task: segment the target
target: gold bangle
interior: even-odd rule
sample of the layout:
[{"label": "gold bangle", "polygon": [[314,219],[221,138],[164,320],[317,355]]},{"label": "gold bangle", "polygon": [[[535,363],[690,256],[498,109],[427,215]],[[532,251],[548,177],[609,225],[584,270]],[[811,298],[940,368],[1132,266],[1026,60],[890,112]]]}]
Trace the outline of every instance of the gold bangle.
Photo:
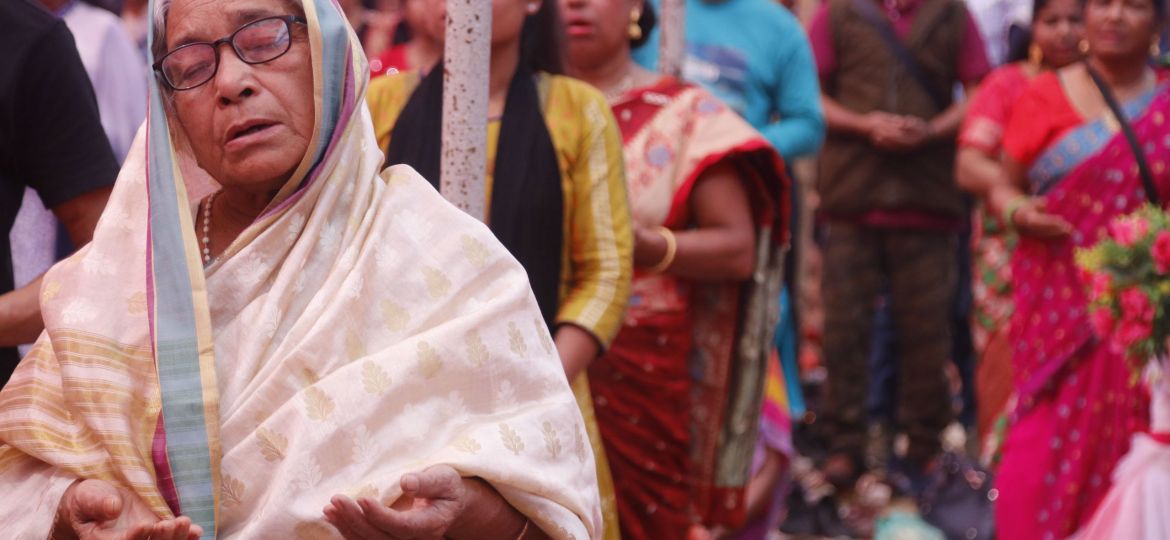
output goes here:
[{"label": "gold bangle", "polygon": [[516,538],[516,540],[522,540],[526,535],[530,525],[531,520],[527,518],[526,519],[524,526],[519,534]]},{"label": "gold bangle", "polygon": [[650,269],[649,272],[654,273],[660,273],[669,268],[674,261],[677,251],[677,242],[674,233],[668,228],[660,226],[656,230],[665,238],[667,245],[666,252],[662,260]]},{"label": "gold bangle", "polygon": [[1014,215],[1025,205],[1032,199],[1028,195],[1020,194],[1009,200],[1004,206],[1001,216],[1005,225],[1009,230],[1013,230],[1017,227],[1014,221]]}]

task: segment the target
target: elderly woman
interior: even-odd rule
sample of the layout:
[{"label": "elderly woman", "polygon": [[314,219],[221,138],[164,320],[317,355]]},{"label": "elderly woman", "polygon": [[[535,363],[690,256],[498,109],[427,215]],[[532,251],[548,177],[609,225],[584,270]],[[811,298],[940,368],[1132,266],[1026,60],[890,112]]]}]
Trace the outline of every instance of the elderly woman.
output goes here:
[{"label": "elderly woman", "polygon": [[[523,270],[486,228],[452,208],[410,168],[394,167],[378,175],[383,161],[363,101],[367,70],[363,53],[333,2],[276,0],[176,0],[157,9],[152,47],[156,70],[149,122],[133,148],[90,247],[49,271],[41,297],[47,329],[0,396],[0,518],[6,538],[424,538],[594,538],[601,528],[596,475],[584,425]],[[199,195],[189,157],[210,175],[212,188]]]}]

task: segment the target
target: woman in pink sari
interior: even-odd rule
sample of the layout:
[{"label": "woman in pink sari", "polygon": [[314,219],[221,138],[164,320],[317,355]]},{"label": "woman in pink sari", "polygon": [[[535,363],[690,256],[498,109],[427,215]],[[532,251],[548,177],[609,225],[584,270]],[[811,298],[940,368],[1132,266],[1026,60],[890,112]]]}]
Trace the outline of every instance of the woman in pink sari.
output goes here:
[{"label": "woman in pink sari", "polygon": [[[1124,358],[1093,333],[1087,311],[1086,290],[1074,261],[1074,250],[1096,244],[1113,218],[1134,211],[1149,200],[1164,201],[1170,196],[1170,173],[1166,156],[1170,154],[1170,98],[1162,75],[1147,67],[1148,51],[1163,10],[1158,0],[1088,0],[1084,13],[1087,61],[1038,77],[1019,100],[1005,136],[1006,167],[1014,181],[993,187],[990,197],[993,207],[1022,235],[1012,262],[1016,308],[1011,323],[1015,391],[1018,401],[1004,446],[1003,462],[998,475],[997,531],[1003,539],[1066,538],[1084,524],[1107,491],[1114,466],[1128,448],[1131,434],[1147,429],[1148,397],[1133,381]],[[1136,154],[1104,96],[1112,94],[1133,130],[1150,175],[1143,181]],[[1148,181],[1154,194],[1142,187]]]},{"label": "woman in pink sari", "polygon": [[[1041,74],[1070,65],[1082,57],[1077,48],[1083,32],[1081,0],[1032,0],[1033,13],[1028,39],[1014,44],[1010,56],[1012,62],[995,70],[983,80],[977,93],[971,98],[959,137],[959,150],[956,162],[956,180],[961,188],[982,199],[987,196],[987,189],[1001,182],[1005,174],[1001,159],[1004,132],[1014,107],[1033,79]],[[1008,407],[1012,390],[1011,349],[1007,334],[1013,309],[1012,298],[1011,253],[1018,240],[990,210],[985,203],[975,211],[972,243],[974,300],[971,328],[978,360],[976,378],[977,427],[985,458],[993,459],[998,453],[1001,420]]]}]

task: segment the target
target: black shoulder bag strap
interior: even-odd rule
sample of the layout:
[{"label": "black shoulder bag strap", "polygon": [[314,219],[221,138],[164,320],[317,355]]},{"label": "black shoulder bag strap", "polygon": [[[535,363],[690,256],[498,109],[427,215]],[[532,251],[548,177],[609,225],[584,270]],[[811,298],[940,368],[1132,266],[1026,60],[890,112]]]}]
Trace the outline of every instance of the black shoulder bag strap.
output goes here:
[{"label": "black shoulder bag strap", "polygon": [[926,74],[918,61],[896,35],[892,26],[886,18],[877,8],[872,0],[853,0],[852,4],[856,12],[877,32],[889,51],[921,88],[928,94],[936,108],[941,111],[945,109],[949,99],[949,95],[943,95]]},{"label": "black shoulder bag strap", "polygon": [[1087,61],[1084,64],[1092,80],[1102,95],[1112,114],[1118,122],[1135,158],[1148,202],[1156,206],[1160,206],[1159,197],[1147,159],[1146,155],[1130,123],[1112,91],[1105,83],[1098,72]]}]

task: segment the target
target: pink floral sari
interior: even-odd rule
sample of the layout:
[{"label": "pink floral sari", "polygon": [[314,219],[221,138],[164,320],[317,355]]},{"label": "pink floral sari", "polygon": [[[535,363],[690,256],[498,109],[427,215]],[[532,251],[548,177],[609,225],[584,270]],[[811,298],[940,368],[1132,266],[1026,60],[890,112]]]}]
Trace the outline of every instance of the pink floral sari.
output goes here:
[{"label": "pink floral sari", "polygon": [[[1042,153],[1028,173],[1035,192],[1044,195],[1048,210],[1073,224],[1074,232],[1068,239],[1050,242],[1023,237],[1013,257],[1016,310],[1012,320],[1011,337],[1018,404],[1004,448],[1004,459],[998,475],[997,527],[1000,539],[1066,538],[1087,520],[1108,489],[1113,468],[1126,451],[1132,434],[1148,426],[1148,397],[1132,376],[1124,360],[1092,332],[1088,319],[1086,289],[1074,262],[1074,250],[1099,242],[1112,218],[1134,211],[1147,201],[1132,151],[1121,133],[1111,133],[1102,119],[1073,129]],[[1124,106],[1147,155],[1162,203],[1170,199],[1170,171],[1166,165],[1170,150],[1170,96],[1164,83],[1152,92]]]}]

